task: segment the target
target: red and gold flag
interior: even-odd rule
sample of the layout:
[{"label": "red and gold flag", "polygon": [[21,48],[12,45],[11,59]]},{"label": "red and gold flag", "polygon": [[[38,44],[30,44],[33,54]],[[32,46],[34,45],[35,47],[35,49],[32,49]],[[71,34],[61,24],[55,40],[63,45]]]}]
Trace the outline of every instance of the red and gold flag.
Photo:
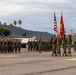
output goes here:
[{"label": "red and gold flag", "polygon": [[60,36],[63,37],[65,33],[64,23],[63,19],[63,15],[61,11],[60,23]]}]

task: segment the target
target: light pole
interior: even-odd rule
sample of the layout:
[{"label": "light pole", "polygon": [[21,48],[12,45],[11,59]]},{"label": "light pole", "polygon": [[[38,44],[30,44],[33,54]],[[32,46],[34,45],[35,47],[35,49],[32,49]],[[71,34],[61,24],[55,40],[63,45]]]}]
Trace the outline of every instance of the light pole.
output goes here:
[{"label": "light pole", "polygon": [[73,34],[73,30],[71,28],[71,37]]}]

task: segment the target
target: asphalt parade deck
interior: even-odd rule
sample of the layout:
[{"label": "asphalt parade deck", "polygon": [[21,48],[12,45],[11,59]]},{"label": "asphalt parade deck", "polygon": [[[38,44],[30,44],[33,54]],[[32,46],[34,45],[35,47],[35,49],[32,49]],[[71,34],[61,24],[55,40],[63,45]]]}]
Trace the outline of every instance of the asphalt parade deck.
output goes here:
[{"label": "asphalt parade deck", "polygon": [[27,49],[23,48],[25,49],[21,49],[21,53],[0,53],[0,75],[76,75],[76,51],[75,53],[72,47],[72,56],[64,56],[66,57],[62,56],[59,56],[55,57],[57,56],[52,57],[51,54],[51,52],[42,52],[41,54],[38,52],[28,52]]}]

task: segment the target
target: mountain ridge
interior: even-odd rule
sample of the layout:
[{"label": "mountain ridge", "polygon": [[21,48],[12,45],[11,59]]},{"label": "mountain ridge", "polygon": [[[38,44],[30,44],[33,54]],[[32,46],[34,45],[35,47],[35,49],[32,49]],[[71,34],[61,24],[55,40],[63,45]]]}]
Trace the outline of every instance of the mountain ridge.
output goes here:
[{"label": "mountain ridge", "polygon": [[[9,26],[4,27],[12,31],[10,32],[12,33],[8,36],[6,37],[12,37],[16,38],[20,37],[18,38],[26,37],[31,38],[29,37],[34,37],[35,35],[36,38],[40,38],[41,37],[47,39],[52,39],[50,38],[54,35],[47,32],[36,31],[24,29],[16,26],[13,26],[12,29],[9,28]],[[26,33],[27,36],[22,36],[23,33]],[[1,24],[0,27],[2,27]]]}]

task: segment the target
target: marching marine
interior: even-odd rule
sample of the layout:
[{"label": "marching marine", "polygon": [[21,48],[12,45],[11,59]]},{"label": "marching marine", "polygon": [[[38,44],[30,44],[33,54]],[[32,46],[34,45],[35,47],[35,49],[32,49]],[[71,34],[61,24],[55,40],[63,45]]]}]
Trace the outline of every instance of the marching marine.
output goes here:
[{"label": "marching marine", "polygon": [[57,56],[59,54],[60,57],[61,55],[61,51],[60,50],[62,42],[62,40],[60,36],[58,36],[57,39]]},{"label": "marching marine", "polygon": [[72,38],[70,34],[68,37],[68,55],[72,56],[71,55],[71,50],[72,42]]},{"label": "marching marine", "polygon": [[21,50],[21,41],[22,40],[18,39],[18,51],[20,54]]},{"label": "marching marine", "polygon": [[67,56],[67,50],[66,52],[67,44],[67,39],[65,35],[64,35],[62,39],[63,49],[63,54],[61,55],[66,56]]},{"label": "marching marine", "polygon": [[56,47],[57,43],[57,39],[55,34],[52,39],[52,45],[53,51],[51,55],[53,56],[55,53],[55,56],[57,56]]}]

